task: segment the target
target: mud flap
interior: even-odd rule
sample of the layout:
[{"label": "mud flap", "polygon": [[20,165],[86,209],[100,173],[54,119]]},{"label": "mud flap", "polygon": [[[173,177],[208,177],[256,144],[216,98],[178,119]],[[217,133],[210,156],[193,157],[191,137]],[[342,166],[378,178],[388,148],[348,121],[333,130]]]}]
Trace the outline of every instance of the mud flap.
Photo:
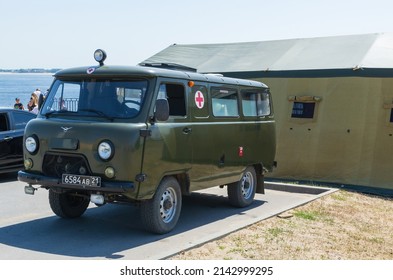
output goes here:
[{"label": "mud flap", "polygon": [[257,182],[256,193],[263,194],[265,193],[264,182],[264,174],[257,174]]}]

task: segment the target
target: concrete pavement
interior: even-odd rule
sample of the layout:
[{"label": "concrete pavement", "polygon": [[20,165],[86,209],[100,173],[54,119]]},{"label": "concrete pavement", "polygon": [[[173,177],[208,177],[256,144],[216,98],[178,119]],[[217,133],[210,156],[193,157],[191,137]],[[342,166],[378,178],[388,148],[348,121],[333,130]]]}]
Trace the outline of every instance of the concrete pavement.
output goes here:
[{"label": "concrete pavement", "polygon": [[266,195],[257,194],[254,203],[249,207],[240,209],[231,207],[227,200],[226,190],[216,187],[205,190],[184,198],[181,216],[177,226],[171,233],[163,235],[154,235],[143,231],[139,217],[139,208],[131,205],[106,205],[101,207],[91,206],[81,218],[72,220],[60,219],[52,213],[48,201],[48,191],[40,190],[33,196],[25,195],[23,190],[24,184],[12,179],[0,180],[0,256],[1,260],[42,260],[89,259],[155,260],[167,258],[180,252],[218,238],[245,227],[316,199],[322,196],[336,191],[336,189],[273,183],[267,183]]}]

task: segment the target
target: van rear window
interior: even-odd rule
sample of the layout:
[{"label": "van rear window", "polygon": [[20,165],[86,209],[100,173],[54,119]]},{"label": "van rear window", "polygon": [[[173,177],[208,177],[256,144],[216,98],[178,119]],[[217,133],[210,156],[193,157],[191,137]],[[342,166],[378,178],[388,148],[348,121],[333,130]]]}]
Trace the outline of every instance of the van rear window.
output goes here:
[{"label": "van rear window", "polygon": [[267,92],[263,92],[255,90],[245,90],[243,91],[242,92],[242,107],[244,116],[248,117],[249,116],[263,116],[270,115],[271,111],[270,110],[270,102],[269,93]]}]

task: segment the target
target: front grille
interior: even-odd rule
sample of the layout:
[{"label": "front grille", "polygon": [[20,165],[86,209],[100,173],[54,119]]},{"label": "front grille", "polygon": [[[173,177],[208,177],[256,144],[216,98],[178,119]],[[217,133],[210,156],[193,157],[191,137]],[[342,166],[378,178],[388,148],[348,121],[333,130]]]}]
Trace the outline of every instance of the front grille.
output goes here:
[{"label": "front grille", "polygon": [[55,177],[60,177],[64,174],[89,175],[91,175],[91,171],[87,162],[86,158],[81,155],[75,155],[53,154],[46,154],[44,158],[43,165],[43,169],[42,167],[43,172],[46,176]]}]

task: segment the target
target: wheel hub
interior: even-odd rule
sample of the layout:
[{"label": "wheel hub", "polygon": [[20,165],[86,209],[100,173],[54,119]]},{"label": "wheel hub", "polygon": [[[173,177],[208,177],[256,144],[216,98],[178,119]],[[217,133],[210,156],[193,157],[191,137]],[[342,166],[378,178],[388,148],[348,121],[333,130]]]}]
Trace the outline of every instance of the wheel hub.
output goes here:
[{"label": "wheel hub", "polygon": [[253,185],[254,184],[252,175],[248,173],[245,173],[242,179],[242,186],[241,191],[243,196],[247,198],[251,193],[252,189],[251,189]]},{"label": "wheel hub", "polygon": [[172,201],[171,201],[168,199],[166,199],[163,204],[164,210],[166,211],[173,207],[173,205]]},{"label": "wheel hub", "polygon": [[166,223],[170,222],[175,215],[176,211],[175,205],[176,201],[176,194],[171,189],[167,189],[163,194],[161,198],[160,209],[160,213],[162,220]]}]

